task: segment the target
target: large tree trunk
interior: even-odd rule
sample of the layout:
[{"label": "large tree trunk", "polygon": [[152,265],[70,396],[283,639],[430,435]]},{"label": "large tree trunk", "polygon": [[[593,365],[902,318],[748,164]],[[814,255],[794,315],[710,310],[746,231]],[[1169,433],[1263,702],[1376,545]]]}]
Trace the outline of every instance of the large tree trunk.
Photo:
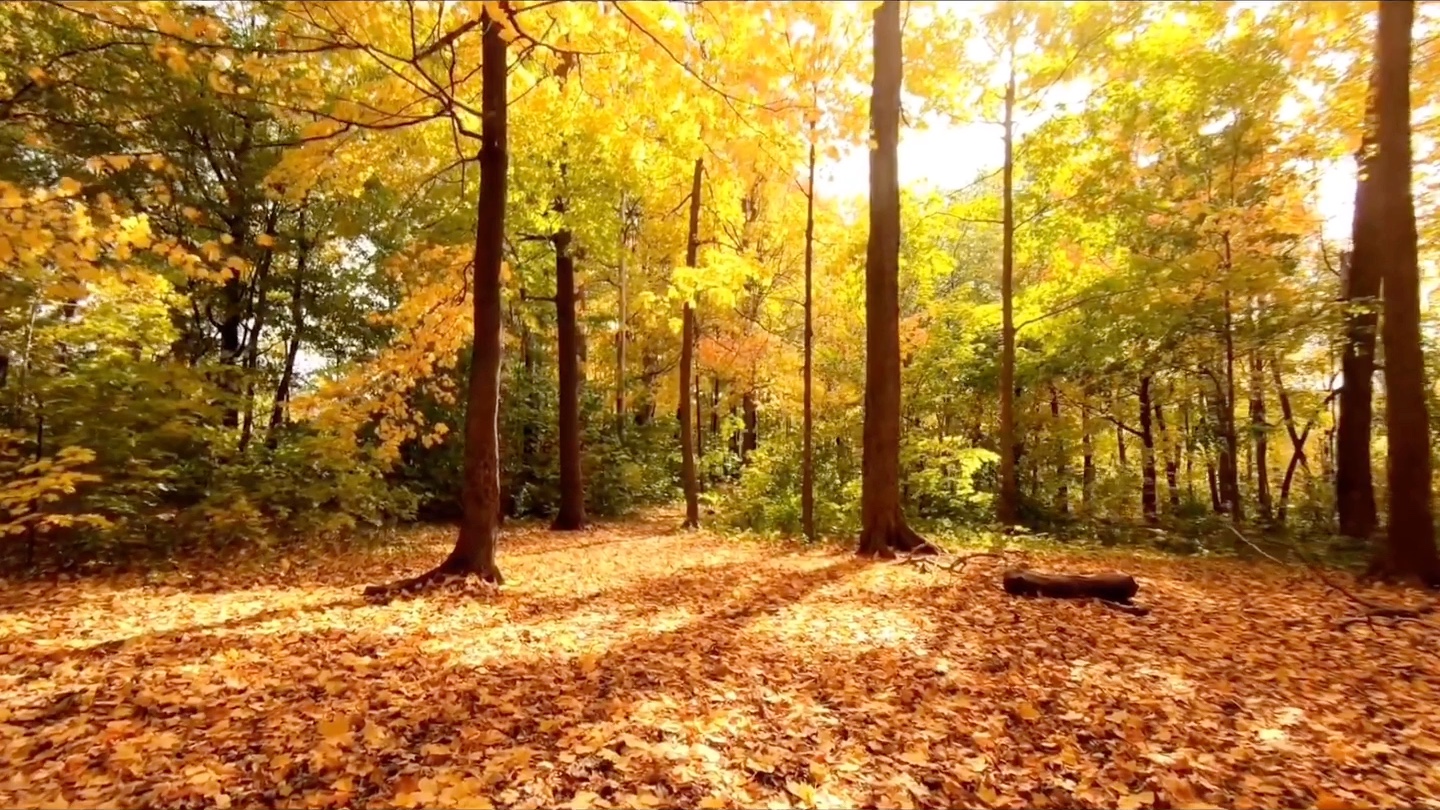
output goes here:
[{"label": "large tree trunk", "polygon": [[1440,585],[1440,558],[1437,554],[1432,508],[1430,439],[1420,325],[1420,280],[1417,251],[1417,234],[1411,183],[1410,68],[1414,2],[1393,0],[1380,4],[1377,57],[1378,88],[1376,108],[1378,137],[1373,187],[1378,225],[1385,311],[1381,334],[1385,356],[1388,504],[1387,541],[1375,564],[1378,571],[1387,576],[1416,579],[1428,585]]},{"label": "large tree trunk", "polygon": [[551,238],[556,254],[556,303],[558,340],[559,414],[559,430],[560,501],[558,512],[551,526],[551,530],[570,531],[579,530],[585,526],[584,487],[582,468],[581,430],[579,408],[579,348],[577,338],[576,288],[574,259],[570,251],[572,235],[568,229],[562,229]]},{"label": "large tree trunk", "polygon": [[[699,514],[695,450],[691,428],[690,397],[696,335],[694,309],[688,300],[683,307],[683,318],[679,389],[679,411],[682,458],[682,481],[686,503],[686,517],[683,525],[687,528],[699,528]],[[703,159],[697,158],[694,167],[690,200],[689,223],[686,258],[687,266],[694,268],[698,262],[699,228]]]},{"label": "large tree trunk", "polygon": [[1376,196],[1377,170],[1375,117],[1378,71],[1372,74],[1361,148],[1357,158],[1358,175],[1352,227],[1352,251],[1348,265],[1342,255],[1343,298],[1346,304],[1345,325],[1345,350],[1341,362],[1343,382],[1339,400],[1339,417],[1336,429],[1336,499],[1340,532],[1348,537],[1367,538],[1374,532],[1378,522],[1374,492],[1371,460],[1372,396],[1378,304],[1383,272],[1381,252],[1385,249]]},{"label": "large tree trunk", "polygon": [[1151,377],[1147,375],[1141,378],[1138,395],[1140,429],[1139,434],[1142,444],[1142,514],[1147,522],[1153,523],[1158,521],[1158,505],[1157,478],[1153,429],[1152,424]]},{"label": "large tree trunk", "polygon": [[466,404],[462,494],[462,520],[455,547],[438,567],[413,579],[367,589],[367,594],[378,595],[397,589],[407,590],[447,576],[475,575],[500,585],[503,579],[495,559],[500,503],[498,422],[499,376],[502,347],[501,272],[503,257],[508,162],[507,143],[507,46],[499,24],[482,12],[482,58],[480,175],[472,282],[473,339]]},{"label": "large tree trunk", "polygon": [[1361,145],[1357,157],[1357,185],[1352,227],[1352,253],[1341,256],[1343,288],[1342,296],[1346,304],[1346,342],[1341,361],[1343,384],[1339,400],[1339,416],[1334,430],[1336,498],[1340,533],[1361,539],[1372,535],[1378,522],[1374,493],[1371,458],[1372,394],[1378,306],[1383,274],[1379,254],[1382,249],[1375,200],[1376,108],[1379,74],[1372,71]]},{"label": "large tree trunk", "polygon": [[1253,434],[1256,481],[1256,491],[1260,520],[1267,522],[1272,518],[1272,502],[1268,471],[1268,428],[1264,395],[1263,360],[1258,351],[1251,354],[1251,386],[1249,407]]},{"label": "large tree trunk", "polygon": [[864,417],[860,555],[889,556],[892,548],[908,550],[930,548],[907,524],[901,508],[899,472],[900,408],[900,370],[898,268],[900,237],[900,220],[897,154],[902,74],[900,7],[898,0],[885,0],[874,14],[874,78],[871,103],[870,202],[866,273],[866,376]]},{"label": "large tree trunk", "polygon": [[802,481],[802,530],[806,538],[813,541],[816,535],[814,517],[813,388],[813,272],[814,208],[816,158],[815,132],[812,124],[808,160],[807,204],[804,255],[803,394]]},{"label": "large tree trunk", "polygon": [[1001,274],[1002,330],[999,419],[1000,423],[1000,476],[996,518],[1004,525],[1014,524],[1018,519],[1018,490],[1015,415],[1015,329],[1013,315],[1014,223],[1013,177],[1014,163],[1013,157],[1014,111],[1016,92],[1013,33],[1013,24],[1010,51],[1010,67],[1004,99],[1003,121],[1002,214],[1002,267]]}]

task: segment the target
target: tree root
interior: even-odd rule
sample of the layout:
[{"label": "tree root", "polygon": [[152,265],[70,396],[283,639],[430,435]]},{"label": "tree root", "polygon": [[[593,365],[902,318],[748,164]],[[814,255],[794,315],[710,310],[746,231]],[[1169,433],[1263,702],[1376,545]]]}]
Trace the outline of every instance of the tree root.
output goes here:
[{"label": "tree root", "polygon": [[[1434,612],[1440,605],[1433,601],[1416,607],[1397,606],[1380,603],[1362,597],[1330,578],[1321,565],[1297,548],[1291,548],[1296,554],[1324,585],[1345,597],[1363,609],[1362,614],[1338,620],[1337,627],[1346,631],[1351,625],[1363,622],[1374,628],[1376,619],[1391,619],[1392,625],[1407,621],[1422,622],[1424,617]],[[1284,565],[1284,561],[1267,552],[1251,541],[1231,525],[1227,523],[1227,528],[1242,542],[1271,561]]]},{"label": "tree root", "polygon": [[488,591],[503,583],[498,572],[484,573],[469,571],[455,571],[443,564],[417,576],[386,583],[367,586],[362,593],[367,603],[385,605],[398,598],[414,598],[422,594],[440,590],[469,590],[472,583]]}]

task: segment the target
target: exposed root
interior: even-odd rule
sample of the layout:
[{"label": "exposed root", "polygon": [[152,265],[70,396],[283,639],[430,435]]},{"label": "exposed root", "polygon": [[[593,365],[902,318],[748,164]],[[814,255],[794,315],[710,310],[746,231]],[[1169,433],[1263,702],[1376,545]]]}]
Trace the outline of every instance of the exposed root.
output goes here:
[{"label": "exposed root", "polygon": [[364,599],[371,604],[387,604],[397,598],[413,598],[422,594],[439,590],[471,590],[475,584],[483,590],[492,590],[504,582],[497,570],[485,573],[470,571],[455,571],[447,564],[443,564],[417,576],[388,583],[367,586],[363,592]]}]

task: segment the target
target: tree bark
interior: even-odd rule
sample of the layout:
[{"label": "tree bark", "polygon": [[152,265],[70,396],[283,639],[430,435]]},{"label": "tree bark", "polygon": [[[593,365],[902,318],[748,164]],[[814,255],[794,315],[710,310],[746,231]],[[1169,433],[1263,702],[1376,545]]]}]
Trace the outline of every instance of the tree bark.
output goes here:
[{"label": "tree bark", "polygon": [[1287,432],[1292,444],[1292,452],[1283,477],[1276,510],[1276,523],[1282,526],[1286,523],[1289,498],[1293,480],[1297,467],[1304,465],[1308,468],[1307,457],[1303,449],[1314,424],[1313,420],[1308,420],[1302,431],[1297,432],[1292,405],[1284,384],[1278,360],[1272,359],[1270,363],[1273,379]]},{"label": "tree bark", "polygon": [[366,589],[367,595],[381,595],[394,590],[409,590],[448,576],[476,576],[499,585],[504,581],[495,559],[500,503],[498,421],[500,364],[502,348],[501,271],[503,259],[508,162],[507,103],[507,46],[499,24],[482,11],[481,125],[480,174],[472,281],[473,338],[466,404],[462,494],[462,521],[455,546],[445,560],[433,570],[408,580]]},{"label": "tree bark", "polygon": [[[1222,443],[1219,462],[1219,486],[1222,509],[1237,522],[1243,520],[1243,509],[1239,492],[1238,451],[1239,447],[1234,415],[1235,393],[1235,358],[1233,317],[1230,291],[1226,288],[1223,295],[1225,363],[1225,387],[1221,390],[1217,385],[1217,421],[1221,434]],[[1223,235],[1224,245],[1224,265],[1227,275],[1232,267],[1232,260],[1229,233]]]},{"label": "tree bark", "polygon": [[1056,464],[1057,485],[1055,506],[1058,513],[1065,515],[1069,515],[1068,460],[1067,450],[1062,433],[1063,429],[1058,391],[1052,383],[1050,388],[1051,394],[1050,408],[1055,435],[1057,459]]},{"label": "tree bark", "polygon": [[1141,378],[1138,397],[1139,403],[1140,438],[1142,443],[1142,513],[1146,521],[1150,523],[1158,522],[1158,507],[1157,476],[1155,459],[1154,436],[1152,424],[1151,377],[1147,375]]},{"label": "tree bark", "polygon": [[1376,570],[1386,576],[1417,580],[1429,586],[1440,585],[1440,558],[1437,554],[1431,499],[1432,468],[1425,374],[1420,325],[1420,285],[1417,232],[1411,182],[1410,69],[1414,2],[1393,1],[1380,4],[1377,53],[1377,150],[1373,183],[1383,283],[1384,316],[1381,335],[1385,356],[1388,503],[1387,540],[1376,561]]},{"label": "tree bark", "polygon": [[1256,481],[1256,491],[1260,520],[1267,522],[1272,518],[1273,507],[1268,472],[1268,427],[1264,394],[1263,367],[1264,361],[1258,352],[1251,352],[1251,386],[1249,407],[1253,434]]},{"label": "tree bark", "polygon": [[1113,602],[1128,603],[1138,591],[1138,584],[1132,576],[1117,572],[1094,574],[1049,574],[1027,569],[1011,569],[1003,573],[1003,587],[1008,594],[1019,596],[1036,596],[1052,598],[1095,598]]},{"label": "tree bark", "polygon": [[753,391],[747,391],[742,397],[742,403],[744,430],[741,449],[742,453],[742,463],[748,462],[750,454],[758,448],[758,405]]},{"label": "tree bark", "polygon": [[1339,402],[1339,419],[1336,428],[1336,501],[1341,535],[1366,539],[1374,533],[1378,522],[1373,484],[1371,436],[1373,416],[1372,395],[1376,333],[1383,271],[1381,253],[1384,249],[1377,199],[1377,101],[1379,76],[1376,70],[1372,75],[1361,147],[1357,160],[1358,173],[1352,229],[1352,251],[1347,265],[1342,255],[1343,297],[1346,306],[1345,323],[1345,350],[1341,361],[1343,385]]},{"label": "tree bark", "polygon": [[871,106],[870,199],[866,273],[866,369],[861,517],[862,524],[858,552],[867,556],[892,556],[893,550],[933,549],[907,525],[901,506],[899,472],[900,408],[900,362],[898,277],[900,222],[897,150],[903,73],[899,0],[884,0],[874,15],[874,71]]},{"label": "tree bark", "polygon": [[1018,491],[1015,419],[1015,330],[1013,314],[1014,226],[1013,176],[1014,172],[1013,146],[1016,81],[1014,66],[1014,37],[1012,20],[1010,43],[1010,63],[1003,108],[1002,224],[1002,268],[1001,273],[1002,331],[999,416],[1000,422],[1000,475],[997,519],[1004,525],[1014,524],[1018,519]]},{"label": "tree bark", "polygon": [[617,435],[623,443],[625,430],[626,388],[626,362],[628,318],[628,292],[627,261],[629,249],[626,210],[626,199],[622,194],[621,205],[621,224],[618,257],[618,320],[616,332],[616,377],[615,410]]},{"label": "tree bark", "polygon": [[[697,460],[697,490],[701,492],[705,491],[706,485],[704,466],[705,450],[703,428],[704,414],[702,396],[701,377],[698,368],[693,373],[695,456]],[[698,341],[698,324],[695,335]],[[692,320],[696,317],[692,309]]]},{"label": "tree bark", "polygon": [[806,538],[813,541],[816,536],[814,518],[813,385],[813,273],[814,207],[816,156],[814,129],[812,124],[808,160],[807,204],[804,255],[803,396],[802,479],[802,530]]},{"label": "tree bark", "polygon": [[558,424],[560,479],[560,500],[558,512],[550,527],[553,531],[573,531],[582,529],[586,523],[579,406],[579,348],[577,338],[576,288],[574,259],[570,250],[572,235],[568,229],[560,229],[551,239],[556,254],[556,303],[558,342],[557,353],[559,385]]},{"label": "tree bark", "polygon": [[[1153,406],[1156,425],[1162,437],[1162,442],[1166,451],[1165,468],[1169,505],[1172,513],[1178,510],[1180,501],[1178,478],[1179,448],[1174,436],[1170,432],[1165,421],[1162,403],[1156,401]],[[1173,385],[1170,393],[1173,397]]]},{"label": "tree bark", "polygon": [[297,244],[297,253],[290,298],[291,333],[288,340],[286,356],[279,381],[276,388],[266,440],[267,447],[273,449],[277,446],[280,428],[285,422],[287,408],[294,383],[295,367],[304,332],[304,287],[306,280],[310,244],[304,235],[305,217],[303,211],[299,222],[300,238]]},{"label": "tree bark", "polygon": [[1083,420],[1082,433],[1082,510],[1088,514],[1093,510],[1094,502],[1094,487],[1096,476],[1093,451],[1093,440],[1088,411],[1081,416]]},{"label": "tree bark", "polygon": [[[699,528],[699,516],[695,450],[691,428],[690,397],[696,333],[693,305],[688,300],[684,306],[682,315],[683,321],[679,389],[679,411],[682,458],[682,481],[686,503],[685,528]],[[695,267],[698,261],[699,229],[703,159],[697,158],[694,167],[690,203],[686,260],[689,267]]]}]

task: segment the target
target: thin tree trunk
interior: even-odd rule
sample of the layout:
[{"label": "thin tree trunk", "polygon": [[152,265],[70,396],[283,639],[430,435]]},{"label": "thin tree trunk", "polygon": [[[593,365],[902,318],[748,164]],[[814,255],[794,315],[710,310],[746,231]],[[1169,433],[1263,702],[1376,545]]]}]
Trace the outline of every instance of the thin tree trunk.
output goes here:
[{"label": "thin tree trunk", "polygon": [[367,594],[378,595],[396,589],[408,590],[449,575],[474,575],[499,585],[503,579],[495,559],[500,504],[498,423],[499,375],[502,347],[501,273],[503,258],[508,163],[507,104],[507,46],[500,25],[482,11],[481,124],[480,175],[472,282],[473,339],[466,406],[462,496],[462,520],[455,547],[438,567],[413,579],[367,589]]},{"label": "thin tree trunk", "polygon": [[[699,528],[699,515],[695,449],[691,429],[690,396],[696,334],[695,316],[692,304],[688,300],[684,306],[682,315],[683,321],[679,389],[679,411],[682,458],[682,481],[686,502],[685,528]],[[698,263],[699,229],[703,159],[697,158],[694,167],[690,203],[686,260],[689,267],[694,268]]]},{"label": "thin tree trunk", "polygon": [[885,0],[874,13],[874,77],[871,106],[870,197],[866,274],[866,362],[860,554],[870,556],[891,556],[893,548],[935,551],[907,525],[900,505],[899,452],[901,411],[898,278],[900,223],[897,149],[899,132],[902,62],[899,0]]},{"label": "thin tree trunk", "polygon": [[1142,444],[1142,511],[1145,521],[1153,523],[1158,521],[1158,500],[1154,440],[1152,425],[1151,377],[1147,375],[1141,378],[1139,389],[1139,413],[1140,429],[1139,434]]},{"label": "thin tree trunk", "polygon": [[289,337],[284,365],[276,390],[265,444],[272,450],[277,446],[280,428],[286,420],[286,411],[294,384],[295,367],[304,332],[304,289],[308,266],[308,258],[311,245],[304,235],[305,215],[302,210],[299,221],[300,238],[297,244],[297,253],[290,299],[291,333]]},{"label": "thin tree trunk", "polygon": [[1267,522],[1271,519],[1273,508],[1268,472],[1268,427],[1264,394],[1263,367],[1264,361],[1257,351],[1251,353],[1251,387],[1249,404],[1254,447],[1257,501],[1261,520]]},{"label": "thin tree trunk", "polygon": [[747,391],[742,397],[742,402],[744,429],[744,434],[742,442],[742,463],[748,462],[750,454],[758,448],[758,406],[753,391]]},{"label": "thin tree trunk", "polygon": [[1272,359],[1270,364],[1284,423],[1292,445],[1292,452],[1282,480],[1276,512],[1276,524],[1283,526],[1286,522],[1289,498],[1294,475],[1297,467],[1304,465],[1308,470],[1308,464],[1304,448],[1314,424],[1313,420],[1309,420],[1302,431],[1297,432],[1292,406],[1284,384],[1278,360]]},{"label": "thin tree trunk", "polygon": [[1068,455],[1064,440],[1058,391],[1052,383],[1050,408],[1056,439],[1056,450],[1057,454],[1056,469],[1057,484],[1056,495],[1056,511],[1063,515],[1069,515],[1068,460]]},{"label": "thin tree trunk", "polygon": [[[695,435],[695,453],[698,465],[697,474],[697,490],[704,493],[706,486],[706,477],[704,468],[705,450],[703,430],[704,413],[702,398],[701,376],[697,368],[693,375],[694,379],[693,389],[695,411],[694,415]],[[693,310],[692,318],[696,317]]]},{"label": "thin tree trunk", "polygon": [[1093,511],[1094,501],[1094,488],[1096,473],[1093,451],[1093,438],[1087,405],[1082,414],[1082,510],[1088,514]]},{"label": "thin tree trunk", "polygon": [[1153,406],[1156,426],[1161,434],[1163,446],[1166,452],[1165,469],[1169,504],[1172,514],[1179,509],[1180,499],[1178,480],[1178,445],[1175,438],[1170,432],[1165,421],[1162,403],[1156,401]]},{"label": "thin tree trunk", "polygon": [[802,530],[806,538],[813,541],[816,536],[814,518],[813,385],[813,260],[816,147],[814,140],[814,128],[812,124],[808,160],[807,201],[804,256],[803,390],[802,507]]},{"label": "thin tree trunk", "polygon": [[1012,20],[1010,43],[1010,64],[1004,99],[1003,120],[1002,219],[1002,269],[1001,274],[1002,332],[999,417],[1000,421],[1000,475],[997,517],[1002,524],[1014,524],[1018,519],[1018,488],[1015,446],[1016,442],[1015,413],[1015,331],[1013,313],[1014,223],[1013,177],[1014,169],[1013,146],[1016,81],[1014,65],[1014,33]]},{"label": "thin tree trunk", "polygon": [[623,442],[625,426],[626,392],[626,362],[628,319],[628,293],[627,260],[629,250],[626,215],[626,200],[622,194],[621,205],[621,229],[618,265],[618,320],[616,334],[616,377],[615,410],[617,435]]},{"label": "thin tree trunk", "polygon": [[1415,579],[1429,586],[1440,585],[1440,558],[1437,554],[1431,499],[1432,468],[1425,374],[1420,325],[1420,280],[1417,250],[1418,241],[1411,182],[1410,67],[1414,2],[1380,3],[1377,54],[1377,147],[1373,183],[1378,221],[1385,315],[1381,335],[1385,356],[1388,506],[1387,541],[1376,562],[1376,570],[1386,576]]},{"label": "thin tree trunk", "polygon": [[[1225,390],[1217,392],[1217,419],[1221,432],[1222,443],[1220,455],[1219,474],[1220,497],[1224,510],[1236,522],[1243,520],[1243,506],[1240,499],[1239,487],[1238,452],[1239,447],[1234,415],[1235,391],[1235,359],[1233,318],[1230,290],[1224,290],[1224,336],[1226,371]],[[1232,266],[1230,240],[1227,232],[1223,237],[1225,248],[1225,268],[1228,272]]]},{"label": "thin tree trunk", "polygon": [[1217,471],[1214,462],[1207,460],[1207,475],[1211,501],[1212,503],[1212,511],[1217,514],[1222,514],[1224,510],[1218,485]]},{"label": "thin tree trunk", "polygon": [[[572,236],[568,229],[561,229],[551,238],[556,254],[556,303],[558,339],[557,354],[559,385],[558,424],[560,480],[560,500],[558,512],[550,527],[553,531],[572,531],[582,529],[586,523],[579,406],[579,348],[577,338],[576,292],[574,259],[570,251]],[[563,204],[555,206],[563,211]]]},{"label": "thin tree trunk", "polygon": [[1378,521],[1373,484],[1371,436],[1373,416],[1372,395],[1376,333],[1383,272],[1381,253],[1384,249],[1377,195],[1376,108],[1379,78],[1378,71],[1372,71],[1366,120],[1363,124],[1361,149],[1357,156],[1357,183],[1352,228],[1352,252],[1347,263],[1342,255],[1343,298],[1345,303],[1345,349],[1341,361],[1343,385],[1339,400],[1339,416],[1336,428],[1336,501],[1341,535],[1365,539],[1374,534]]}]

